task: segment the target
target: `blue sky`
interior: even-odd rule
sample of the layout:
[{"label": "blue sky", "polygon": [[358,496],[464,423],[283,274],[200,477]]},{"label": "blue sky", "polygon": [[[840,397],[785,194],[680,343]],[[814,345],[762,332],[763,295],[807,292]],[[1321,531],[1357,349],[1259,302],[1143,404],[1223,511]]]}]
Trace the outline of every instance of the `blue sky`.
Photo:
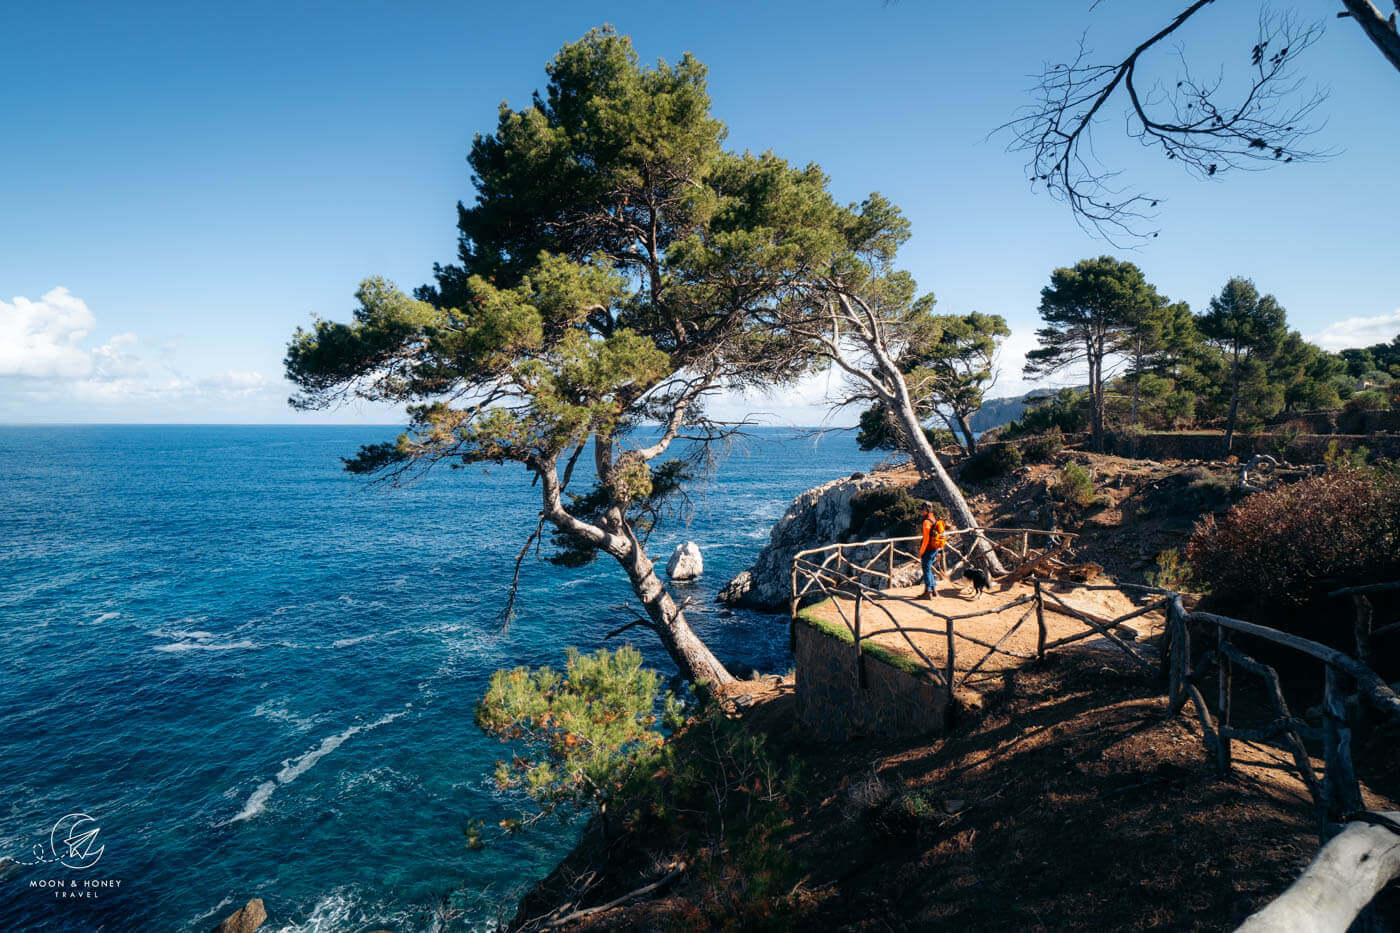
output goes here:
[{"label": "blue sky", "polygon": [[[1400,272],[1392,222],[1400,197],[1400,79],[1351,22],[1335,20],[1327,4],[1297,2],[1298,13],[1325,18],[1326,33],[1300,64],[1308,79],[1331,90],[1319,143],[1342,151],[1330,161],[1200,183],[1103,127],[1098,152],[1163,201],[1160,237],[1135,250],[1116,249],[1081,232],[1063,206],[1028,190],[1021,155],[1005,152],[1006,137],[986,137],[1023,105],[1041,63],[1070,57],[1082,34],[1103,59],[1113,58],[1176,12],[1176,3],[1150,2],[973,3],[860,0],[772,3],[518,3],[8,4],[0,24],[0,113],[0,422],[388,422],[394,412],[366,407],[302,416],[286,407],[280,362],[291,331],[314,315],[346,319],[358,280],[381,273],[408,289],[455,254],[455,202],[473,198],[465,156],[473,132],[491,130],[500,100],[524,106],[556,49],[605,21],[631,36],[644,62],[692,51],[709,66],[715,115],[729,124],[729,145],[821,164],[844,199],[879,190],[904,207],[915,233],[901,259],[945,311],[1002,313],[1013,327],[998,395],[1022,389],[1018,358],[1033,342],[1038,294],[1053,268],[1106,251],[1134,260],[1163,292],[1200,310],[1230,275],[1247,275],[1282,301],[1294,327],[1334,348],[1388,338],[1400,329]],[[1256,35],[1256,0],[1221,0],[1180,33],[1198,69],[1243,65]],[[723,401],[724,410],[761,409],[802,424],[819,420],[822,385],[807,385],[775,399]],[[1175,74],[1169,54],[1157,58],[1163,77]]]}]

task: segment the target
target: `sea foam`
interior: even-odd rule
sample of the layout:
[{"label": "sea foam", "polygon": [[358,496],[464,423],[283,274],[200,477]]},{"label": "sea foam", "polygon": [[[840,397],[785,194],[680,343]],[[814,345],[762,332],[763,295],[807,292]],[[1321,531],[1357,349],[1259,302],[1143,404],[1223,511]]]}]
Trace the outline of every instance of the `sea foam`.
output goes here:
[{"label": "sea foam", "polygon": [[358,724],[325,738],[316,746],[296,758],[284,759],[282,767],[273,779],[262,782],[252,793],[239,813],[227,822],[232,823],[248,820],[257,816],[265,810],[267,802],[279,786],[290,784],[350,738],[358,733],[379,727],[402,717],[408,712],[407,708],[382,717],[374,722]]}]

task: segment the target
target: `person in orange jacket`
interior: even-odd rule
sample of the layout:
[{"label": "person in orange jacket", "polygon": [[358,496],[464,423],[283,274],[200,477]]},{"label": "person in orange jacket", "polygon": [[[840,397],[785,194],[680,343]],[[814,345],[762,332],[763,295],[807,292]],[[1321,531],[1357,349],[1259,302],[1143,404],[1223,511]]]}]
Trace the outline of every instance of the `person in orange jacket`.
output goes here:
[{"label": "person in orange jacket", "polygon": [[925,590],[923,598],[932,599],[935,594],[937,581],[936,570],[941,553],[946,544],[947,527],[945,521],[936,515],[931,503],[925,502],[921,510],[921,534],[920,557]]}]

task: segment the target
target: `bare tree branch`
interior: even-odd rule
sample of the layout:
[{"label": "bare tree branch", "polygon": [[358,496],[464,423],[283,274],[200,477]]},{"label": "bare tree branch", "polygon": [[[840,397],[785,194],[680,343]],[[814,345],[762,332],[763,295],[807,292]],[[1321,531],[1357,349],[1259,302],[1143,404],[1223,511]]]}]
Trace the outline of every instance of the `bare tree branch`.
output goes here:
[{"label": "bare tree branch", "polygon": [[[1339,18],[1352,17],[1395,69],[1400,70],[1400,34],[1397,34],[1397,13],[1393,13],[1387,18],[1368,0],[1341,0],[1347,10],[1338,14]],[[1400,0],[1396,0],[1396,10],[1400,13]]]},{"label": "bare tree branch", "polygon": [[1322,90],[1305,94],[1291,67],[1300,54],[1321,36],[1321,23],[1301,23],[1289,15],[1261,15],[1257,40],[1249,51],[1250,71],[1248,87],[1235,101],[1223,75],[1209,80],[1195,78],[1178,46],[1179,72],[1172,88],[1157,82],[1145,88],[1139,85],[1144,57],[1214,0],[1196,0],[1116,64],[1094,64],[1082,43],[1074,61],[1046,67],[1033,91],[1037,102],[1000,128],[1013,134],[1009,150],[1030,153],[1026,171],[1033,187],[1043,184],[1051,196],[1068,204],[1080,227],[1114,242],[1158,235],[1153,226],[1158,199],[1115,184],[1119,172],[1105,167],[1093,152],[1092,133],[1115,95],[1126,99],[1125,130],[1128,136],[1178,162],[1197,177],[1211,178],[1230,170],[1325,158],[1334,153],[1303,148],[1302,141],[1320,128],[1308,122],[1327,95]]},{"label": "bare tree branch", "polygon": [[499,627],[502,633],[507,632],[515,614],[514,609],[517,597],[522,564],[532,545],[538,541],[542,533],[545,519],[541,517],[534,530],[526,540],[524,545],[518,554],[514,563],[512,579],[508,589],[507,597],[504,605],[498,614]]}]

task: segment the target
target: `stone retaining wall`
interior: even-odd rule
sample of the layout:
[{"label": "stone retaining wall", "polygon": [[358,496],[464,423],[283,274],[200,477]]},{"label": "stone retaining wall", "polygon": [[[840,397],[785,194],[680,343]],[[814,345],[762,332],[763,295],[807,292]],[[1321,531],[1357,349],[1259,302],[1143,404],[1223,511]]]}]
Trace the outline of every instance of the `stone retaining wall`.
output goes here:
[{"label": "stone retaining wall", "polygon": [[[1133,438],[1123,437],[1110,438],[1109,451],[1119,456],[1158,460],[1218,460],[1224,456],[1223,434],[1171,433],[1150,433]],[[1283,454],[1285,461],[1296,464],[1322,462],[1326,451],[1334,441],[1342,451],[1365,445],[1373,457],[1400,458],[1400,435],[1299,435]],[[1278,456],[1281,439],[1269,434],[1237,435],[1233,439],[1231,454],[1244,460],[1257,453]]]},{"label": "stone retaining wall", "polygon": [[861,736],[911,737],[944,729],[947,694],[926,675],[914,671],[918,665],[908,662],[905,670],[880,656],[889,650],[865,653],[866,687],[860,687],[856,652],[847,632],[845,641],[822,628],[823,624],[807,616],[806,610],[794,625],[797,706],[800,719],[819,739],[841,742]]}]

